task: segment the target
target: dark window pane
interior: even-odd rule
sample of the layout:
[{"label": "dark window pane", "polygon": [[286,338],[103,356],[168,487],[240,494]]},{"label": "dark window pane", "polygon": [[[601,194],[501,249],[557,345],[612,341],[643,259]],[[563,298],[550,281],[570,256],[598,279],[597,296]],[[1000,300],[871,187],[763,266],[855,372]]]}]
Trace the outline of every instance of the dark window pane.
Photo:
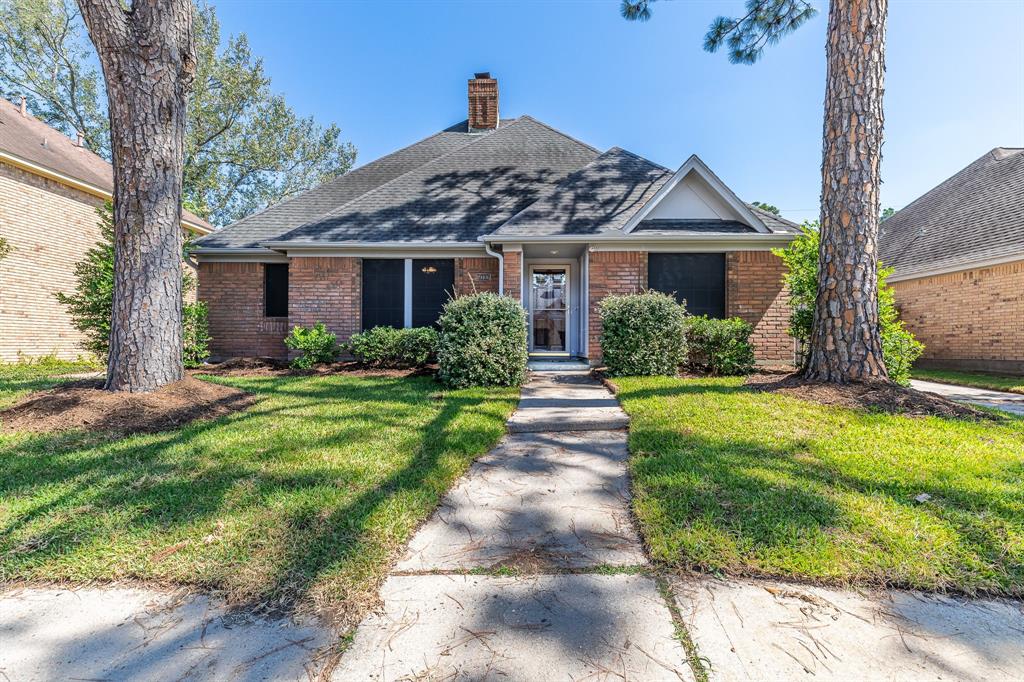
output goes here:
[{"label": "dark window pane", "polygon": [[264,316],[269,317],[288,317],[288,264],[264,264]]},{"label": "dark window pane", "polygon": [[648,257],[649,268],[648,283],[651,289],[674,295],[677,301],[681,302],[685,300],[688,312],[694,315],[706,315],[716,318],[725,318],[725,254],[650,253]]},{"label": "dark window pane", "polygon": [[414,259],[412,263],[412,323],[413,327],[431,326],[436,324],[444,305],[454,293],[454,259]]},{"label": "dark window pane", "polygon": [[404,327],[404,259],[362,259],[362,329],[367,330],[377,326],[388,326],[399,328]]}]

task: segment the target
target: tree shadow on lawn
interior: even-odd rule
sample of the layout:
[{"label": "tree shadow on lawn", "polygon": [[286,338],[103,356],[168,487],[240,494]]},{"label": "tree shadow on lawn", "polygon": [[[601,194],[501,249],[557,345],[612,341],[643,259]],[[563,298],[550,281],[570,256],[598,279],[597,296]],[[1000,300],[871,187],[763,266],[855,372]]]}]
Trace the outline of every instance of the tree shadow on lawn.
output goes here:
[{"label": "tree shadow on lawn", "polygon": [[70,433],[0,440],[0,519],[0,564],[5,578],[143,578],[225,589],[233,601],[285,612],[312,598],[355,615],[360,605],[343,603],[349,599],[366,599],[393,554],[420,520],[426,518],[455,477],[499,439],[514,401],[485,392],[435,393],[442,389],[428,378],[353,380],[320,377],[286,380],[261,378],[223,381],[260,394],[261,399],[251,410],[169,432],[114,441],[97,434]]},{"label": "tree shadow on lawn", "polygon": [[[702,404],[680,407],[677,425],[656,409],[637,408],[632,418],[630,439],[635,505],[643,534],[655,559],[671,566],[837,583],[860,582],[866,584],[1021,596],[1024,590],[1024,491],[1020,487],[1023,463],[988,464],[966,474],[950,445],[950,461],[943,463],[928,450],[930,468],[915,470],[917,459],[899,462],[903,449],[874,465],[857,449],[856,438],[874,438],[883,452],[889,439],[911,436],[899,433],[901,417],[869,413],[837,415],[842,408],[822,408],[822,415],[774,415],[771,403],[750,414],[751,426],[747,431],[708,415],[704,424],[686,422]],[[693,384],[623,391],[623,399],[722,396],[717,408],[733,413],[746,407],[725,398],[751,392],[740,386]],[[948,419],[934,422],[910,421],[918,429],[941,429]],[[963,439],[996,426],[971,424]],[[967,447],[998,447],[979,437]],[[931,497],[923,503],[914,499],[924,491]],[[908,459],[922,454],[909,449]],[[775,400],[796,401],[779,395]]]}]

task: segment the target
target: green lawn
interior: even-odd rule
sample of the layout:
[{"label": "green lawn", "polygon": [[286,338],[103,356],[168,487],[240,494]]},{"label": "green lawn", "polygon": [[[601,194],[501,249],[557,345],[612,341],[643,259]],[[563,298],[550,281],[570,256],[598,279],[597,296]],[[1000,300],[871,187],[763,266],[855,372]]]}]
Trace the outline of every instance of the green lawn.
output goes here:
[{"label": "green lawn", "polygon": [[[669,566],[735,574],[762,575],[819,581],[1024,595],[1024,418],[981,423],[935,418],[915,418],[826,406],[776,394],[752,392],[742,387],[742,379],[616,378],[624,408],[631,416],[630,441],[635,513],[654,559]],[[928,502],[914,501],[921,492],[932,496]]]},{"label": "green lawn", "polygon": [[1005,376],[974,372],[965,372],[949,370],[919,369],[915,368],[912,373],[914,379],[954,384],[992,390],[1012,392],[1024,394],[1024,377]]},{"label": "green lawn", "polygon": [[262,399],[250,410],[175,431],[116,440],[86,433],[0,436],[0,579],[54,581],[142,579],[222,589],[235,601],[256,605],[316,604],[334,609],[344,618],[354,617],[370,601],[395,554],[474,457],[488,450],[499,438],[518,397],[517,389],[479,389],[445,392],[430,378],[382,378],[327,375],[308,377],[216,378],[220,382],[259,394]]},{"label": "green lawn", "polygon": [[85,360],[73,361],[62,361],[52,357],[44,357],[36,360],[13,363],[0,363],[0,410],[8,407],[29,392],[49,388],[61,382],[61,375],[82,373],[102,370],[104,368],[94,362]]}]

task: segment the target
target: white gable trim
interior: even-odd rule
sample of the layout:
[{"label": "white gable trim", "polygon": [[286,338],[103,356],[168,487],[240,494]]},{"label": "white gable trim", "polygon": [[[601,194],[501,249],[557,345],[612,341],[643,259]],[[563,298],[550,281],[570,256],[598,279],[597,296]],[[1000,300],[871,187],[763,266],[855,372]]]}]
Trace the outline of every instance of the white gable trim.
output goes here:
[{"label": "white gable trim", "polygon": [[763,221],[742,202],[706,165],[697,155],[691,155],[667,182],[658,191],[645,206],[640,209],[626,224],[622,230],[626,233],[632,233],[639,223],[645,219],[661,201],[665,199],[680,182],[688,175],[693,172],[703,179],[721,199],[759,233],[771,233]]}]

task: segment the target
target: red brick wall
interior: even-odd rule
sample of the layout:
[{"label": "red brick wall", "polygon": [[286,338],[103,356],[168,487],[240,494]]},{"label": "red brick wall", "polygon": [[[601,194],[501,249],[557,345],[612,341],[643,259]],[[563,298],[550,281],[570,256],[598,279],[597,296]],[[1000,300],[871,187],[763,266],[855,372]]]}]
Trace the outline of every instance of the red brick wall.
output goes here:
[{"label": "red brick wall", "polygon": [[893,282],[897,304],[907,328],[926,346],[920,364],[954,368],[1017,372],[1024,371],[1024,261],[910,280]]},{"label": "red brick wall", "polygon": [[728,316],[740,317],[755,327],[751,339],[757,359],[763,362],[792,364],[794,360],[795,342],[787,333],[789,310],[787,299],[787,291],[782,282],[785,267],[780,258],[767,251],[727,252],[727,280],[726,303]]},{"label": "red brick wall", "polygon": [[522,290],[522,252],[514,251],[504,252],[504,281],[505,295],[521,300]]},{"label": "red brick wall", "polygon": [[282,341],[288,330],[288,318],[280,317],[264,318],[264,282],[263,263],[202,262],[198,270],[199,298],[207,302],[211,337],[210,350],[214,358],[250,356],[286,357],[288,352]]},{"label": "red brick wall", "polygon": [[489,292],[498,293],[498,259],[489,256],[478,258],[459,258],[455,260],[455,296],[462,296],[477,293]]},{"label": "red brick wall", "polygon": [[601,358],[600,338],[602,322],[598,307],[600,301],[609,295],[636,293],[647,287],[647,252],[594,252],[589,254],[589,303],[588,320],[589,332],[588,355],[593,362]]},{"label": "red brick wall", "polygon": [[339,342],[346,341],[351,335],[360,331],[361,323],[361,259],[353,257],[304,257],[291,259],[289,274],[289,306],[290,324],[307,327],[321,321],[337,336]]}]

